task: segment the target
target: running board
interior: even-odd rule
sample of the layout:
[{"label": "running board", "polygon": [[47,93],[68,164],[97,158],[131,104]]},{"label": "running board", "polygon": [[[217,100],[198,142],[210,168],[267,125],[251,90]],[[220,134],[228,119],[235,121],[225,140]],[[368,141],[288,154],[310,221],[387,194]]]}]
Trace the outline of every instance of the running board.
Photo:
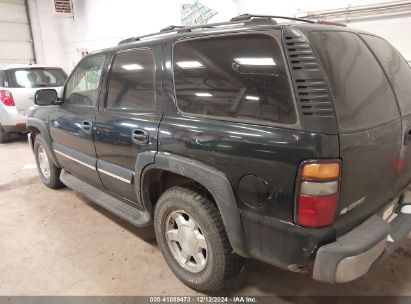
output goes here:
[{"label": "running board", "polygon": [[132,224],[139,227],[148,226],[151,224],[151,215],[147,212],[143,212],[116,198],[106,193],[74,176],[63,169],[61,172],[60,177],[61,182],[67,186],[75,191],[80,193],[95,203]]}]

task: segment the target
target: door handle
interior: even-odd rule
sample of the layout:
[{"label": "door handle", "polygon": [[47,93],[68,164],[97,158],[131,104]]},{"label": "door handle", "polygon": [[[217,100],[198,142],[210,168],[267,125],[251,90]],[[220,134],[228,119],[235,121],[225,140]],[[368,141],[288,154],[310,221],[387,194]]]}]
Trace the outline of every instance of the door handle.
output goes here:
[{"label": "door handle", "polygon": [[132,132],[132,141],[138,144],[147,144],[149,139],[149,135],[147,131],[143,129],[133,129]]},{"label": "door handle", "polygon": [[83,121],[81,127],[82,125],[82,129],[87,132],[89,132],[87,133],[91,132],[92,128],[92,122],[90,121]]}]

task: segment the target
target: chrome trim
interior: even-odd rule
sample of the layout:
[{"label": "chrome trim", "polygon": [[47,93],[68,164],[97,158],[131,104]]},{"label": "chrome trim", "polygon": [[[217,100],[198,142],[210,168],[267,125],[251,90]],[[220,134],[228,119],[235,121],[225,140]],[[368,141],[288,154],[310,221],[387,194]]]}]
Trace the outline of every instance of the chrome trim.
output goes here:
[{"label": "chrome trim", "polygon": [[131,184],[131,181],[127,179],[114,174],[105,170],[98,168],[97,167],[98,172],[99,172],[114,178],[126,183]]},{"label": "chrome trim", "polygon": [[58,150],[54,149],[54,152],[61,155],[82,165],[93,170],[96,170],[96,168],[75,158],[68,155]]}]

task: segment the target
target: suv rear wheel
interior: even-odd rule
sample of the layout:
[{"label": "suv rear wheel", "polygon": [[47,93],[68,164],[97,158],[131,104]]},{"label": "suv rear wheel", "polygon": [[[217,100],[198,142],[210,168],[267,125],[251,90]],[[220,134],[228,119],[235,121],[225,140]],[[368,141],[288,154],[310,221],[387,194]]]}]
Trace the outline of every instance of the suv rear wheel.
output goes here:
[{"label": "suv rear wheel", "polygon": [[48,187],[53,189],[57,189],[63,187],[64,187],[59,178],[61,169],[55,166],[53,162],[50,159],[50,157],[46,149],[46,145],[43,136],[39,134],[36,136],[34,146],[34,153],[37,166],[40,176],[44,184]]},{"label": "suv rear wheel", "polygon": [[226,281],[237,274],[242,268],[242,259],[234,253],[229,243],[219,211],[210,198],[200,190],[191,186],[187,188],[181,187],[173,187],[164,192],[157,203],[155,211],[155,230],[158,244],[167,263],[177,277],[188,286],[201,292],[213,292],[221,288]]}]

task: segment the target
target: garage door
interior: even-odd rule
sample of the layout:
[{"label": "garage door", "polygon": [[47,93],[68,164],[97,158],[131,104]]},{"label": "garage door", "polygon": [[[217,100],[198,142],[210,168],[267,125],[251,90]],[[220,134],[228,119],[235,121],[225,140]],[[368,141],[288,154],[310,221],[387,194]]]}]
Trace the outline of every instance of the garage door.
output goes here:
[{"label": "garage door", "polygon": [[34,58],[31,37],[30,28],[27,15],[25,1],[23,0],[0,0],[0,68],[11,63],[30,63],[30,61],[34,62]]}]

